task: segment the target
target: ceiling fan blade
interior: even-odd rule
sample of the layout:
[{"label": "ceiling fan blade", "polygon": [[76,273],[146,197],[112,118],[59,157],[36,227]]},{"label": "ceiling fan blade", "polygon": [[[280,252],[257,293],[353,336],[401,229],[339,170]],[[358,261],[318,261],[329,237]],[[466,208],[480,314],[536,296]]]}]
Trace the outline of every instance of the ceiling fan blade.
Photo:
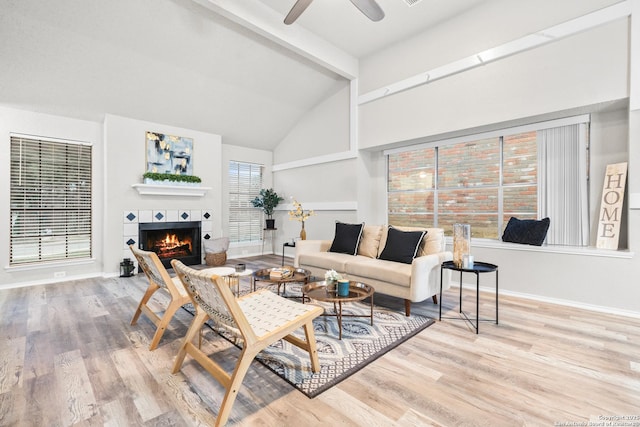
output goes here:
[{"label": "ceiling fan blade", "polygon": [[383,19],[385,15],[382,9],[375,0],[350,0],[361,12],[371,20],[375,22],[379,21]]},{"label": "ceiling fan blade", "polygon": [[292,24],[304,11],[311,3],[314,0],[297,0],[285,18],[284,21],[285,24],[288,25]]}]

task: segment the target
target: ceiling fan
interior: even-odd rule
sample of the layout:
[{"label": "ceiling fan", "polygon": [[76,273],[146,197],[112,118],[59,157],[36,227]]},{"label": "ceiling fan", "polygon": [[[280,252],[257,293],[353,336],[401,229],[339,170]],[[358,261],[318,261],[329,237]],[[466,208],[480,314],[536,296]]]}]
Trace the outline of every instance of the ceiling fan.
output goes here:
[{"label": "ceiling fan", "polygon": [[[356,6],[361,12],[371,20],[375,22],[379,21],[385,17],[384,12],[375,0],[350,0],[352,4]],[[309,6],[313,0],[297,0],[283,21],[287,25],[292,24],[304,11]]]}]

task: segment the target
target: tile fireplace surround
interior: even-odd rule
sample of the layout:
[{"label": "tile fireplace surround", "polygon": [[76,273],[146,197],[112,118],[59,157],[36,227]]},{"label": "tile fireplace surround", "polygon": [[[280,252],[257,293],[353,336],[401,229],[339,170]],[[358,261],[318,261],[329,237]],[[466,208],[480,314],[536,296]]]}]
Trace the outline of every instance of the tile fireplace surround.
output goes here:
[{"label": "tile fireplace surround", "polygon": [[[201,238],[206,240],[213,237],[212,222],[212,210],[159,210],[129,210],[123,211],[122,258],[131,258],[135,263],[135,259],[129,248],[130,244],[139,245],[138,239],[139,233],[138,224],[143,223],[184,222],[201,221]],[[204,262],[204,253],[202,250],[202,262]]]}]

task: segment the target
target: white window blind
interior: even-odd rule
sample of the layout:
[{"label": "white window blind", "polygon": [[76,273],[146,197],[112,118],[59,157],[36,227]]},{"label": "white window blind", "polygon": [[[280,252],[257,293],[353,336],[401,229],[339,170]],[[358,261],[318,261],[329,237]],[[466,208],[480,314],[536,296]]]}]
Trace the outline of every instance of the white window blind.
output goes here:
[{"label": "white window blind", "polygon": [[582,246],[589,246],[588,184],[588,162],[587,158],[589,129],[587,123],[581,123],[539,131],[537,135],[539,180],[540,184],[538,188],[538,216],[552,218],[546,240],[547,244]]},{"label": "white window blind", "polygon": [[228,176],[229,200],[229,237],[231,242],[252,242],[261,240],[263,224],[262,213],[260,209],[254,208],[251,202],[258,194],[262,187],[263,171],[263,166],[256,164],[232,161],[229,163]]},{"label": "white window blind", "polygon": [[90,258],[92,254],[92,217],[91,213],[92,187],[92,148],[90,144],[11,135],[10,190],[10,265],[17,265],[74,259]]}]

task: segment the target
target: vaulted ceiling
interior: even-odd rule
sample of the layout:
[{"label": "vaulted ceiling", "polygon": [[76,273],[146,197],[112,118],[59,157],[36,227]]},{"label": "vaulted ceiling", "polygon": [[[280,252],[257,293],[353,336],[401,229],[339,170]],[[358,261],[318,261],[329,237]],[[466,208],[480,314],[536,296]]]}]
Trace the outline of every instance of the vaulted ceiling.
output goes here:
[{"label": "vaulted ceiling", "polygon": [[[409,37],[487,0],[422,0],[410,8],[403,0],[377,0],[387,15],[381,22],[371,22],[347,0],[315,0],[292,27],[281,22],[295,0],[60,0],[45,2],[38,0],[0,0],[0,105],[90,120],[102,120],[106,113],[220,134],[224,143],[269,150],[274,148],[304,114],[346,84],[345,74],[316,60],[314,54],[306,55],[307,40],[323,41],[323,54],[338,54],[357,63],[358,59],[394,45]],[[292,39],[297,48],[290,50]]]}]

